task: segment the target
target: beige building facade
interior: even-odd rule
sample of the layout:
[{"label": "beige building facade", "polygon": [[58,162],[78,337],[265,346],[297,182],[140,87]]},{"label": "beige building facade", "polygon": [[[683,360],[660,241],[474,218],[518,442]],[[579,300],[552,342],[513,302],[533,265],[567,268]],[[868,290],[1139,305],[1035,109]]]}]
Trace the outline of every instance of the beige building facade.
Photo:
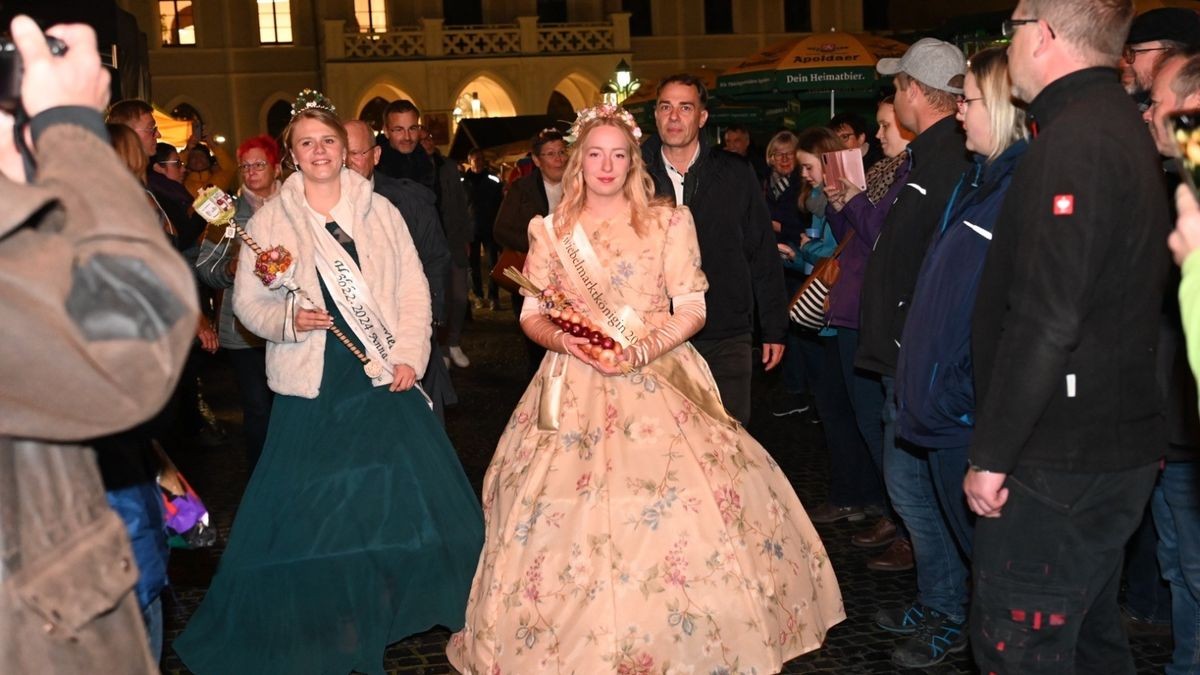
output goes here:
[{"label": "beige building facade", "polygon": [[264,131],[277,132],[290,113],[290,103],[303,88],[319,88],[331,98],[342,116],[376,120],[381,105],[396,98],[410,98],[436,125],[451,130],[456,116],[538,114],[595,104],[622,59],[631,64],[634,76],[650,82],[669,73],[703,67],[723,70],[771,43],[811,30],[861,30],[863,18],[861,2],[834,0],[560,0],[154,0],[118,0],[118,4],[134,15],[147,38],[153,103],[164,111],[192,108],[203,120],[207,131],[236,141]]}]

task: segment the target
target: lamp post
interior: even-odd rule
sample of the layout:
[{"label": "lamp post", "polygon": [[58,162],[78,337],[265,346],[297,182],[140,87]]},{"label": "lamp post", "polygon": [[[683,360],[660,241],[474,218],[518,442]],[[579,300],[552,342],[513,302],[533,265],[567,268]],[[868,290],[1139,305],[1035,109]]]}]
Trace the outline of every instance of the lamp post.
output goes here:
[{"label": "lamp post", "polygon": [[605,102],[611,102],[619,105],[639,88],[641,84],[640,80],[632,76],[631,66],[622,58],[616,68],[613,79],[608,82],[603,90]]}]

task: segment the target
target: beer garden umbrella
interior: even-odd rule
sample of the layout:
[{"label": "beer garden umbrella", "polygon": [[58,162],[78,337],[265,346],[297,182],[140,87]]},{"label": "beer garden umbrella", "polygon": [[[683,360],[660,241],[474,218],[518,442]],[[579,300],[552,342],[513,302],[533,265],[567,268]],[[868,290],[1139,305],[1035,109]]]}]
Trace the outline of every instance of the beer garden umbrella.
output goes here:
[{"label": "beer garden umbrella", "polygon": [[790,98],[805,100],[829,98],[831,117],[835,112],[837,95],[859,98],[876,96],[882,81],[875,69],[879,59],[903,56],[909,45],[893,40],[871,35],[832,31],[827,33],[815,33],[776,44],[750,57],[717,77],[716,94],[723,100],[748,102],[753,101],[778,101]]}]

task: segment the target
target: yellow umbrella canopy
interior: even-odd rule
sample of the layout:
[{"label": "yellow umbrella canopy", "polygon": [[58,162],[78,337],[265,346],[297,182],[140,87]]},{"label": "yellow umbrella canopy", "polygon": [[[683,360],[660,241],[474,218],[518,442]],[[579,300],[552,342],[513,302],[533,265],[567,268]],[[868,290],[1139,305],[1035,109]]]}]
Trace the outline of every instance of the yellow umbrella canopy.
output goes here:
[{"label": "yellow umbrella canopy", "polygon": [[718,77],[716,92],[720,95],[733,96],[782,92],[822,92],[873,89],[878,81],[875,68],[880,58],[900,57],[909,45],[893,40],[865,34],[830,32],[812,34],[778,43],[748,58]]},{"label": "yellow umbrella canopy", "polygon": [[176,119],[155,107],[153,111],[153,118],[162,136],[160,142],[167,143],[179,149],[184,148],[192,132],[192,121]]}]

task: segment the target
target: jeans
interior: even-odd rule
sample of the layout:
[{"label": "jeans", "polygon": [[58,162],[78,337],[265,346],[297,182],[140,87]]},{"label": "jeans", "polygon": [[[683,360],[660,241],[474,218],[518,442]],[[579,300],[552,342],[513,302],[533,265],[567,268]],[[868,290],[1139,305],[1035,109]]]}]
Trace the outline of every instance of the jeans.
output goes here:
[{"label": "jeans", "polygon": [[1159,533],[1158,556],[1162,574],[1171,587],[1172,627],[1175,645],[1171,663],[1166,667],[1166,675],[1200,674],[1200,481],[1200,462],[1167,462],[1154,491],[1151,503],[1155,524]]},{"label": "jeans", "polygon": [[268,385],[265,367],[265,348],[227,349],[226,353],[234,372],[243,411],[243,431],[248,474],[252,474],[262,451],[266,436],[273,400],[273,394]]},{"label": "jeans", "polygon": [[161,661],[163,642],[163,620],[162,597],[160,593],[149,605],[142,610],[143,617],[148,636],[150,653],[156,663]]},{"label": "jeans", "polygon": [[[966,511],[961,485],[967,465],[967,448],[928,450],[899,442],[894,446],[885,448],[884,458],[888,492],[893,507],[904,523],[912,544],[917,578],[918,602],[945,614],[955,621],[964,621],[967,615],[968,593],[968,567],[963,553],[969,553],[971,542],[965,513],[952,517],[959,522],[967,545],[962,546],[951,527],[949,514],[955,510]],[[943,498],[950,508],[943,507]],[[957,489],[951,486],[957,481]]]},{"label": "jeans", "polygon": [[[868,449],[870,461],[868,465],[864,465],[860,470],[874,470],[882,496],[884,484],[883,461],[884,432],[883,419],[884,391],[878,375],[854,367],[854,359],[859,340],[859,330],[838,327],[836,339],[840,357],[840,369],[847,388],[857,427]],[[886,494],[882,500],[886,504]]]},{"label": "jeans", "polygon": [[1117,602],[1124,546],[1138,524],[1155,482],[1157,462],[1127,470],[1102,473],[1070,473],[1020,465],[1007,479],[1008,496],[999,517],[977,520],[973,560],[974,580],[970,630],[973,653],[980,672],[1001,675],[1071,674],[1090,675],[1134,675],[1135,667]]},{"label": "jeans", "polygon": [[841,366],[841,355],[836,336],[817,337],[823,348],[824,360],[814,384],[814,394],[830,457],[830,479],[829,502],[838,507],[878,505],[884,502],[883,488],[871,466],[870,454],[857,425],[850,396]]},{"label": "jeans", "polygon": [[692,340],[693,346],[707,362],[718,389],[723,404],[727,411],[744,426],[748,424],[751,414],[751,382],[753,366],[753,356],[751,336],[747,334],[728,338],[709,340]]}]

